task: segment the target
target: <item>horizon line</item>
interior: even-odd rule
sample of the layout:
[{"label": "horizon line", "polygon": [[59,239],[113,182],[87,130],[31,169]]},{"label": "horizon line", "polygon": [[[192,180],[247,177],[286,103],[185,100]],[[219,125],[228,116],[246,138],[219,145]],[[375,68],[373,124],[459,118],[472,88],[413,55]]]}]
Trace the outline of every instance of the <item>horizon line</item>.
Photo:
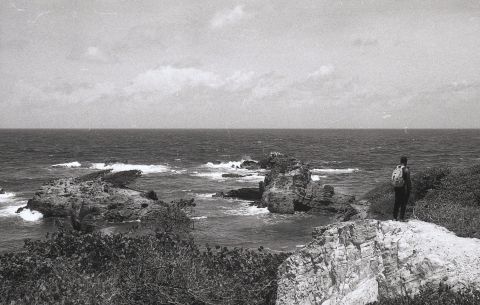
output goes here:
[{"label": "horizon line", "polygon": [[143,128],[133,127],[95,127],[91,128],[85,127],[77,127],[73,128],[69,127],[43,127],[39,128],[23,127],[0,127],[0,130],[480,130],[480,127],[445,127],[439,128],[435,127],[431,127],[415,128],[417,127],[391,128],[365,127],[359,128],[328,128],[324,127],[316,128],[289,127],[285,128],[272,127],[268,128],[223,128],[210,128],[208,127],[204,128],[176,127],[168,128],[160,127]]}]

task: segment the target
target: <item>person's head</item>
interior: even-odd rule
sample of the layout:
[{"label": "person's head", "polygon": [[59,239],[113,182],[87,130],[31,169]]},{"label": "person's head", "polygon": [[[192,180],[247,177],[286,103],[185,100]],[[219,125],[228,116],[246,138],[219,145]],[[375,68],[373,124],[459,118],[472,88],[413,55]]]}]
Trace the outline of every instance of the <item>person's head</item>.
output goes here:
[{"label": "person's head", "polygon": [[400,159],[400,163],[404,165],[407,165],[408,160],[406,156],[402,156]]}]

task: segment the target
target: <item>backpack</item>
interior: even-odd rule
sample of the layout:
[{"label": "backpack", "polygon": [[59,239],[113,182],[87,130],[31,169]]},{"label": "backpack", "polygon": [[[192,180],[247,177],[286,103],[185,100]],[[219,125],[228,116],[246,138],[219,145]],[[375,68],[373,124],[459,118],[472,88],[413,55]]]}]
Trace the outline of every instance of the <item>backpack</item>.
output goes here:
[{"label": "backpack", "polygon": [[392,185],[395,187],[403,187],[405,183],[403,176],[403,169],[406,167],[402,165],[397,165],[392,174],[392,179],[391,177]]}]

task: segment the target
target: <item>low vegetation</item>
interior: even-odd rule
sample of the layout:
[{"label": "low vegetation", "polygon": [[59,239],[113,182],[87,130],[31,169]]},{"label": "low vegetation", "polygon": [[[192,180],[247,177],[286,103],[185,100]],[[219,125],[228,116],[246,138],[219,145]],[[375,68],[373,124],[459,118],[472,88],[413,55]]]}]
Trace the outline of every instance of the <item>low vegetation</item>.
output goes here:
[{"label": "low vegetation", "polygon": [[140,304],[274,304],[277,286],[276,281],[277,268],[289,254],[285,253],[277,254],[267,252],[263,249],[254,250],[235,248],[198,246],[185,230],[185,226],[168,225],[169,220],[175,223],[174,218],[167,217],[162,220],[163,226],[156,226],[151,234],[139,234],[135,231],[131,233],[107,235],[96,232],[87,233],[62,229],[45,240],[26,241],[23,251],[1,254],[0,259],[0,304],[103,304],[107,305]]},{"label": "low vegetation", "polygon": [[466,289],[458,291],[454,291],[448,286],[441,285],[438,287],[426,287],[413,297],[408,296],[404,296],[393,299],[382,299],[376,302],[367,305],[451,305],[455,304],[462,305],[475,305],[480,304],[480,291],[476,290]]},{"label": "low vegetation", "polygon": [[[459,236],[480,238],[480,196],[480,164],[467,168],[432,168],[412,176],[412,191],[407,212],[411,217],[443,226],[454,232]],[[363,197],[370,202],[369,214],[372,218],[381,219],[391,219],[393,211],[394,197],[392,187],[386,182],[368,193]]]}]

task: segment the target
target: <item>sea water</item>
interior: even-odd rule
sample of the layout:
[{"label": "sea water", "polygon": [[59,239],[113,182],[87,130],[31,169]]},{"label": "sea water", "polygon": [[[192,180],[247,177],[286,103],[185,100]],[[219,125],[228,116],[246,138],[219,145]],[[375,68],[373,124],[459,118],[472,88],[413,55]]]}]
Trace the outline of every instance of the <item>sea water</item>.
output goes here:
[{"label": "sea water", "polygon": [[[136,169],[141,170],[143,174],[135,183],[136,188],[156,191],[160,199],[195,198],[197,205],[194,210],[195,229],[194,234],[198,242],[230,246],[257,247],[262,246],[277,250],[291,250],[310,241],[312,227],[327,224],[332,221],[329,217],[299,213],[292,215],[271,214],[267,210],[250,206],[247,201],[211,197],[214,193],[244,187],[256,187],[266,174],[263,170],[253,171],[236,168],[244,160],[259,160],[265,154],[274,151],[290,154],[310,164],[312,169],[312,179],[320,183],[333,185],[336,191],[360,196],[380,182],[389,180],[392,170],[401,155],[409,156],[409,165],[413,173],[432,166],[461,166],[480,163],[480,130],[474,130],[113,130],[0,130],[0,185],[7,193],[0,196],[0,251],[17,249],[21,247],[25,238],[41,238],[54,229],[53,221],[42,217],[40,213],[26,211],[15,213],[18,207],[25,205],[37,188],[50,179],[62,177],[72,177],[103,169],[116,171]],[[230,178],[221,177],[225,173],[237,173],[246,177]]]}]

